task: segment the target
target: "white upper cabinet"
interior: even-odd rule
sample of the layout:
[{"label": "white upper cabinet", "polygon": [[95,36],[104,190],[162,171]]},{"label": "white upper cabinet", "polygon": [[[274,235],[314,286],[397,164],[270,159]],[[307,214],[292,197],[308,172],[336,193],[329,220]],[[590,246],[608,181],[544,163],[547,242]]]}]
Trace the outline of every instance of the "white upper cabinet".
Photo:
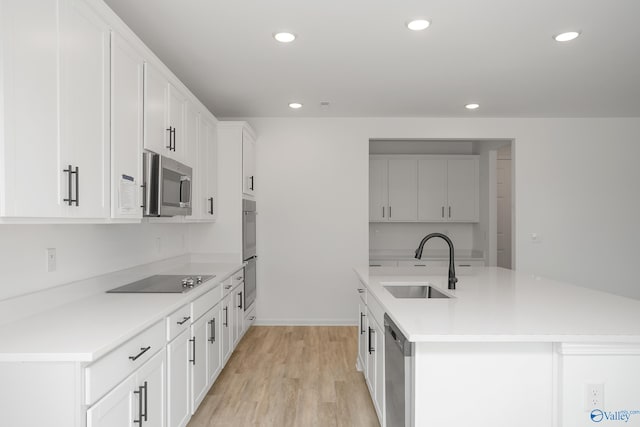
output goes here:
[{"label": "white upper cabinet", "polygon": [[2,2],[3,95],[5,128],[2,136],[3,166],[1,215],[7,217],[44,217],[105,218],[109,216],[109,176],[110,28],[90,6],[80,0],[64,0],[57,3],[43,0],[11,1]]},{"label": "white upper cabinet", "polygon": [[419,190],[418,195],[418,212],[420,221],[437,222],[447,221],[447,160],[443,159],[422,159],[418,161],[418,186]]},{"label": "white upper cabinet", "polygon": [[370,221],[386,221],[388,218],[388,161],[385,159],[371,159],[369,166],[369,190],[370,194],[369,203],[369,215]]},{"label": "white upper cabinet", "polygon": [[417,161],[413,159],[390,159],[388,167],[388,182],[389,202],[388,217],[389,221],[417,221],[417,184],[418,178],[417,165]]},{"label": "white upper cabinet", "polygon": [[142,182],[143,114],[143,78],[144,58],[126,40],[116,33],[112,33],[111,52],[111,195],[111,217],[116,218],[142,218],[142,203],[143,205],[141,186]]},{"label": "white upper cabinet", "polygon": [[448,204],[447,215],[449,221],[466,222],[475,222],[479,221],[479,163],[477,158],[471,158],[469,159],[449,159],[447,162]]},{"label": "white upper cabinet", "polygon": [[167,103],[168,81],[160,70],[152,63],[146,62],[144,66],[145,71],[144,82],[144,148],[159,154],[168,155],[172,152],[169,150],[170,132],[166,123],[166,107]]},{"label": "white upper cabinet", "polygon": [[448,156],[434,155],[405,155],[403,156],[374,156],[370,157],[369,180],[370,191],[369,204],[369,216],[371,222],[479,222],[479,164],[477,156],[469,155]]},{"label": "white upper cabinet", "polygon": [[110,27],[84,0],[69,0],[62,3],[60,45],[60,119],[61,157],[62,165],[67,171],[61,171],[63,188],[66,180],[68,191],[62,191],[64,202],[67,198],[67,216],[86,218],[104,218],[109,216],[110,197],[109,172],[110,94]]},{"label": "white upper cabinet", "polygon": [[[170,152],[169,156],[181,162],[186,163],[186,156],[189,151],[186,147],[184,120],[186,97],[172,84],[168,83],[167,112],[167,136],[169,136],[168,144],[170,147]],[[193,166],[191,163],[189,166]]]},{"label": "white upper cabinet", "polygon": [[202,130],[204,138],[202,147],[201,163],[201,172],[200,177],[205,190],[201,195],[204,194],[204,212],[203,210],[204,219],[211,221],[216,221],[218,214],[218,138],[216,128],[216,123],[209,117],[203,118],[203,125]]},{"label": "white upper cabinet", "polygon": [[255,139],[252,132],[246,127],[242,128],[243,170],[243,194],[250,196],[255,196],[257,180],[256,175]]}]

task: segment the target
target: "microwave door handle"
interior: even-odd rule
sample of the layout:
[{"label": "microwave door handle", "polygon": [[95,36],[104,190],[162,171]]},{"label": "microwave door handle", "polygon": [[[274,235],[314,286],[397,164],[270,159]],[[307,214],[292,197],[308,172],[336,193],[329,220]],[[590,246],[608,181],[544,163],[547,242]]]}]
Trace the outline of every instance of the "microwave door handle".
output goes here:
[{"label": "microwave door handle", "polygon": [[[183,201],[183,185],[186,181],[190,184],[191,184],[191,179],[189,176],[181,176],[180,180],[180,184],[179,191],[180,189],[179,199],[179,203],[181,207],[189,207],[191,203],[190,202],[190,196],[188,201]],[[189,193],[191,189],[191,185],[190,185],[189,186]]]}]

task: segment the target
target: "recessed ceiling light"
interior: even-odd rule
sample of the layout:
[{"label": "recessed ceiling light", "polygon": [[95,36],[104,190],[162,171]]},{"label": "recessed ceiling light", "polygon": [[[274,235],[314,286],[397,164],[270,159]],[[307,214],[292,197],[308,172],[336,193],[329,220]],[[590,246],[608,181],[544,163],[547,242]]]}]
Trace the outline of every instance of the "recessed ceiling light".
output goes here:
[{"label": "recessed ceiling light", "polygon": [[415,31],[420,31],[424,30],[430,26],[430,21],[429,21],[425,19],[418,19],[410,21],[406,24],[408,29]]},{"label": "recessed ceiling light", "polygon": [[296,102],[291,102],[293,103],[289,103],[289,107],[293,109],[299,109],[301,108],[303,104]]},{"label": "recessed ceiling light", "polygon": [[466,104],[465,107],[466,108],[470,110],[474,110],[478,108],[479,108],[480,105],[476,103],[469,103],[471,104]]},{"label": "recessed ceiling light", "polygon": [[296,36],[292,33],[286,32],[278,32],[273,35],[273,36],[278,42],[285,43],[289,43],[295,40]]},{"label": "recessed ceiling light", "polygon": [[576,31],[572,31],[568,32],[565,32],[554,36],[554,39],[559,42],[565,42],[573,40],[580,36],[580,32]]}]

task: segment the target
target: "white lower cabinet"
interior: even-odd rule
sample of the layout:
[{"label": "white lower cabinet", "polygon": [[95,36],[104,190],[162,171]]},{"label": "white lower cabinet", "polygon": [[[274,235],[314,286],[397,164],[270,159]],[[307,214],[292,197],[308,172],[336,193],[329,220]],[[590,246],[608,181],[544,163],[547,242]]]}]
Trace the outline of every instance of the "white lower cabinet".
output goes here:
[{"label": "white lower cabinet", "polygon": [[158,353],[94,405],[87,410],[87,427],[127,427],[136,425],[154,427],[165,427],[165,371],[166,355],[164,347]]},{"label": "white lower cabinet", "polygon": [[181,427],[186,426],[191,416],[189,383],[190,371],[189,363],[191,347],[191,335],[189,330],[187,329],[171,342],[167,346],[167,364],[168,368],[167,395],[167,410],[168,427]]},{"label": "white lower cabinet", "polygon": [[192,355],[189,361],[190,365],[191,383],[191,402],[192,413],[195,413],[199,405],[202,401],[208,390],[207,361],[207,349],[208,351],[207,341],[209,337],[208,319],[206,314],[191,325],[191,333]]},{"label": "white lower cabinet", "polygon": [[[375,301],[368,301],[367,288],[358,289],[360,296],[358,303],[358,312],[359,316],[358,327],[358,355],[357,366],[363,372],[368,389],[381,426],[385,427],[385,384],[384,361],[384,327],[381,325],[383,313],[379,304]],[[369,303],[376,307],[373,309],[368,305]]]},{"label": "white lower cabinet", "polygon": [[223,283],[226,294],[223,299],[221,308],[222,312],[221,316],[222,328],[222,340],[221,347],[223,364],[227,362],[231,354],[233,339],[232,328],[233,330],[232,313],[233,308],[232,306],[231,279],[229,279]]},{"label": "white lower cabinet", "polygon": [[239,283],[241,284],[236,285],[233,289],[231,294],[233,303],[233,324],[232,329],[233,341],[233,347],[235,348],[243,334],[244,312],[244,287],[243,289],[244,282]]}]

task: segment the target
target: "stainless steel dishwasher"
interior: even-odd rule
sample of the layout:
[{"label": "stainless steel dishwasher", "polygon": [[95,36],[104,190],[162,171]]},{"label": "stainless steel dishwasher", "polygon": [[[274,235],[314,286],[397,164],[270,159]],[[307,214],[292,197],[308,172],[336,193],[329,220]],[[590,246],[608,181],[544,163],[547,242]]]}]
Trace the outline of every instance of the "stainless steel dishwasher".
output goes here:
[{"label": "stainless steel dishwasher", "polygon": [[412,407],[413,401],[412,397],[413,383],[413,343],[409,342],[385,312],[384,318],[385,336],[385,395],[386,427],[411,427],[413,414]]}]

